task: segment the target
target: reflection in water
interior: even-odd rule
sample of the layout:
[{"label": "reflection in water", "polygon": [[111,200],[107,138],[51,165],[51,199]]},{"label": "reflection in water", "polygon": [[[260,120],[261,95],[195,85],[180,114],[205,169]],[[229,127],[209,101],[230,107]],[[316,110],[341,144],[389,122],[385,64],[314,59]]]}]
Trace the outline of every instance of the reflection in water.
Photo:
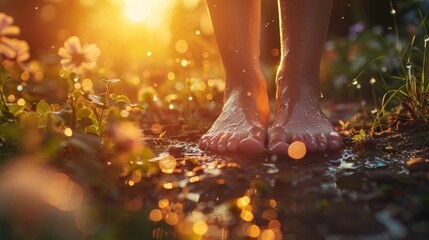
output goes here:
[{"label": "reflection in water", "polygon": [[[364,236],[375,239],[385,239],[392,236],[392,232],[384,226],[380,218],[374,215],[370,209],[370,202],[364,200],[375,186],[368,181],[368,177],[363,170],[387,167],[380,160],[359,156],[348,149],[336,154],[308,155],[298,162],[286,157],[262,155],[256,156],[216,155],[206,155],[193,147],[185,147],[181,154],[175,156],[165,155],[166,150],[160,149],[159,165],[164,174],[160,174],[159,184],[163,184],[162,190],[155,193],[159,198],[158,207],[151,210],[149,217],[152,222],[164,222],[174,227],[174,231],[167,228],[162,232],[158,229],[153,230],[153,237],[161,239],[166,236],[188,239],[237,239],[250,238],[267,240],[272,239],[318,239],[323,238],[342,239],[347,236]],[[174,171],[165,166],[166,159],[175,159]],[[167,182],[174,187],[164,187]]]},{"label": "reflection in water", "polygon": [[[114,176],[106,174],[105,182],[91,189],[82,182],[76,182],[65,173],[35,165],[13,165],[5,170],[10,175],[4,175],[0,182],[1,203],[11,224],[25,228],[26,233],[33,237],[36,229],[43,229],[43,224],[58,222],[58,229],[48,228],[49,235],[66,239],[78,239],[84,236],[108,237],[114,239],[258,239],[266,240],[289,239],[347,239],[351,236],[359,236],[368,239],[401,239],[408,236],[409,229],[394,215],[399,210],[385,203],[407,201],[392,185],[379,186],[379,182],[401,184],[399,178],[387,172],[405,173],[403,160],[398,157],[383,158],[346,148],[338,154],[308,154],[298,161],[286,157],[263,155],[247,156],[206,154],[185,142],[171,142],[156,139],[147,143],[155,152],[155,158],[148,161],[140,159],[125,165],[126,171],[120,170],[119,188],[105,183]],[[112,158],[105,167],[112,170],[117,164]],[[0,214],[0,237],[6,228]],[[104,192],[105,195],[94,196],[88,193]],[[59,220],[48,216],[64,216]],[[68,232],[62,235],[66,227]],[[29,212],[33,218],[28,219]],[[11,234],[6,236],[23,236]]]}]

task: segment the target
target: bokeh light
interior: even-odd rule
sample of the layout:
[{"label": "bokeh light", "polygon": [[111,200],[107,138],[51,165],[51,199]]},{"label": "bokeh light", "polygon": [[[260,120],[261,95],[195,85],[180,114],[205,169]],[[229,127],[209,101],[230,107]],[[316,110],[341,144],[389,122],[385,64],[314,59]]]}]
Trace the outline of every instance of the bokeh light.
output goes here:
[{"label": "bokeh light", "polygon": [[288,155],[293,159],[298,160],[303,158],[306,154],[306,147],[304,143],[300,141],[296,141],[292,143],[291,143],[288,149]]}]

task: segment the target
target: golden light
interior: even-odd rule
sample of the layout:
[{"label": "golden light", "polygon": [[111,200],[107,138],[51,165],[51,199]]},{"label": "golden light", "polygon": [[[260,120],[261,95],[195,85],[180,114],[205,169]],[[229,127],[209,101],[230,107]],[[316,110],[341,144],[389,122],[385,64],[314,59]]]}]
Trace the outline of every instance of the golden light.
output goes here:
[{"label": "golden light", "polygon": [[173,226],[177,224],[179,220],[179,218],[177,214],[173,212],[171,212],[167,214],[165,220],[166,223]]},{"label": "golden light", "polygon": [[143,22],[150,27],[155,28],[161,26],[166,20],[166,18],[169,14],[170,10],[172,6],[175,2],[174,0],[161,0],[163,1],[155,0],[125,0],[125,7],[124,11],[126,16],[132,21],[136,23],[141,23]]},{"label": "golden light", "polygon": [[21,98],[17,101],[17,105],[20,106],[25,106],[26,102],[23,98]]},{"label": "golden light", "polygon": [[194,223],[192,228],[193,228],[194,233],[199,235],[203,235],[208,231],[208,227],[206,223],[203,221],[198,221]]},{"label": "golden light", "polygon": [[253,224],[249,226],[248,226],[246,230],[247,235],[252,238],[257,238],[260,234],[260,229],[257,225]]},{"label": "golden light", "polygon": [[236,204],[239,208],[243,208],[247,206],[250,202],[250,198],[248,196],[244,196],[238,199],[237,200]]},{"label": "golden light", "polygon": [[161,210],[157,209],[155,209],[151,211],[149,216],[150,220],[154,222],[158,222],[161,221],[163,216],[162,217],[162,213]]},{"label": "golden light", "polygon": [[250,222],[254,219],[254,216],[252,212],[247,210],[243,210],[240,215],[241,219],[245,221]]},{"label": "golden light", "polygon": [[300,141],[296,141],[292,143],[291,143],[288,149],[288,153],[289,157],[290,157],[296,160],[302,159],[306,154],[306,147],[304,143]]},{"label": "golden light", "polygon": [[66,128],[64,131],[64,135],[68,136],[66,137],[71,137],[73,134],[73,132],[71,128]]},{"label": "golden light", "polygon": [[176,160],[173,156],[169,155],[167,155],[159,160],[159,166],[162,172],[165,173],[173,173],[174,170],[177,164]]},{"label": "golden light", "polygon": [[276,238],[275,232],[273,230],[269,229],[266,230],[265,229],[261,235],[261,240],[275,240]]},{"label": "golden light", "polygon": [[141,22],[149,15],[150,9],[149,1],[141,0],[126,0],[125,11],[126,16],[134,22],[136,23],[140,23]]}]

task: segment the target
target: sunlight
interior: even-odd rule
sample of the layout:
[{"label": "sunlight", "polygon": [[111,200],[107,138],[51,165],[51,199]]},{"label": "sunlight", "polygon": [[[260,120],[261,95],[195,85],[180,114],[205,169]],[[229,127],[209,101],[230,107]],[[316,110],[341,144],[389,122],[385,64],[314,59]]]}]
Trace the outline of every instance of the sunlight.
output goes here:
[{"label": "sunlight", "polygon": [[170,11],[172,5],[174,1],[170,0],[165,0],[161,1],[155,0],[125,0],[125,14],[129,19],[135,23],[140,23],[144,21],[148,26],[153,27],[157,27],[161,25],[166,19]]},{"label": "sunlight", "polygon": [[142,22],[148,15],[150,11],[150,7],[149,2],[148,0],[126,0],[125,11],[126,16],[133,21],[133,22],[138,23]]}]

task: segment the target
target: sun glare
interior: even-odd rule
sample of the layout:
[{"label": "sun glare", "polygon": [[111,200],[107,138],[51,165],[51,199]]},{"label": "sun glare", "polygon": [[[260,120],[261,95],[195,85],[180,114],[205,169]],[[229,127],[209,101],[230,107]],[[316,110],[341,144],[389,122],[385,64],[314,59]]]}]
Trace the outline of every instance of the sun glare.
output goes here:
[{"label": "sun glare", "polygon": [[133,21],[133,22],[138,23],[142,22],[148,15],[150,11],[150,7],[149,2],[148,0],[126,0],[125,11],[126,16]]},{"label": "sun glare", "polygon": [[148,25],[152,27],[158,27],[166,20],[166,16],[169,14],[172,4],[175,1],[169,0],[125,0],[125,15],[132,21],[136,23],[140,23],[144,21]]}]

